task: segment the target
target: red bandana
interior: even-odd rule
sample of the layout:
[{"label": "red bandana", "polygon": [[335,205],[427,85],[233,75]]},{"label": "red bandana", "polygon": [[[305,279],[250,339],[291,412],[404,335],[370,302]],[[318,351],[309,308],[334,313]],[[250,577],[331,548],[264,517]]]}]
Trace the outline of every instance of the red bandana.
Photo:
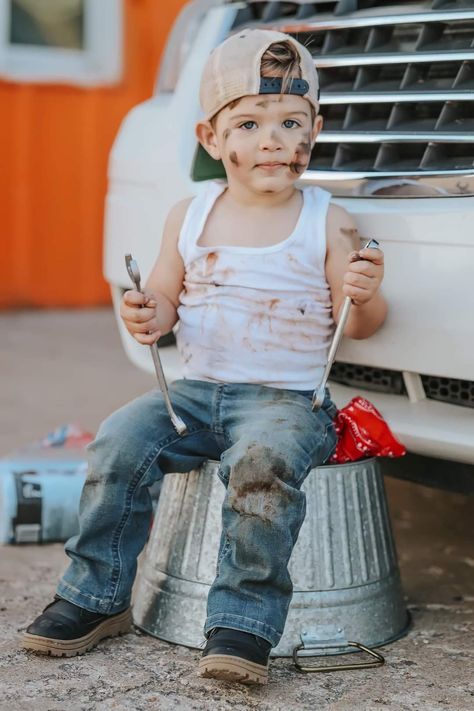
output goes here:
[{"label": "red bandana", "polygon": [[406,454],[406,449],[393,435],[384,419],[375,407],[367,400],[359,396],[352,399],[345,407],[338,411],[335,421],[335,426],[338,439],[335,452],[330,459],[329,463],[342,463],[377,456],[397,457]]}]

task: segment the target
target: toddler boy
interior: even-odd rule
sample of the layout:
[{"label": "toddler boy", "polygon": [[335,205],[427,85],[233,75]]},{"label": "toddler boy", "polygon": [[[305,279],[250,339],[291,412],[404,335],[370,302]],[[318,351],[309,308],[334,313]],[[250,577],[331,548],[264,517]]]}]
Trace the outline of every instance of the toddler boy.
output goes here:
[{"label": "toddler boy", "polygon": [[195,126],[199,143],[198,164],[205,156],[223,165],[227,181],[208,181],[197,197],[179,202],[171,211],[165,225],[160,253],[147,283],[145,296],[133,290],[124,295],[120,313],[129,332],[141,344],[151,344],[178,324],[177,341],[185,376],[169,386],[173,408],[187,425],[187,433],[180,437],[172,427],[161,393],[156,389],[119,409],[103,422],[89,450],[89,469],[80,504],[80,532],[65,545],[72,562],[59,583],[55,599],[27,629],[23,646],[44,653],[72,655],[87,651],[105,637],[126,631],[130,623],[130,600],[138,556],[146,541],[152,511],[149,487],[167,472],[187,472],[208,459],[220,460],[219,476],[226,488],[216,578],[210,590],[205,631],[207,641],[200,664],[201,675],[250,683],[266,682],[269,653],[282,634],[292,593],[288,562],[305,515],[305,497],[300,488],[310,469],[328,460],[336,444],[333,420],[336,410],[328,392],[321,411],[311,411],[312,392],[321,379],[334,326],[346,294],[354,300],[345,334],[352,338],[367,338],[381,326],[387,309],[379,288],[383,275],[383,253],[364,249],[349,236],[356,226],[346,211],[330,202],[330,194],[315,185],[299,190],[294,185],[306,168],[322,123],[319,108],[318,78],[310,52],[288,35],[264,30],[242,30],[229,38],[212,52],[203,73],[200,96],[205,117]]}]

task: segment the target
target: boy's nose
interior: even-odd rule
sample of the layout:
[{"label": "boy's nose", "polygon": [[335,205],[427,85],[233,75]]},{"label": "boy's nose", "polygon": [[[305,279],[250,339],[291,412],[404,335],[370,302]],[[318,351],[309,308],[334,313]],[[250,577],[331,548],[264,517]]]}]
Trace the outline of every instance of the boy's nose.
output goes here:
[{"label": "boy's nose", "polygon": [[282,143],[280,135],[276,129],[273,128],[263,131],[260,140],[260,148],[263,150],[278,150],[282,148]]}]

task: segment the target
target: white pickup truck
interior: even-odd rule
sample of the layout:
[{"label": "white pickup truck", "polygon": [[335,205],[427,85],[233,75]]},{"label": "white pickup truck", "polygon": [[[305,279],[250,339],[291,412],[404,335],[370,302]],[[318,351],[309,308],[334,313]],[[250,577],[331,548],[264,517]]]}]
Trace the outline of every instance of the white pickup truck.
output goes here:
[{"label": "white pickup truck", "polygon": [[[355,217],[361,235],[379,240],[387,258],[384,291],[390,305],[389,317],[379,333],[364,341],[343,340],[332,373],[331,391],[338,406],[358,393],[373,401],[410,452],[405,459],[385,463],[388,473],[461,491],[474,491],[474,0],[429,0],[421,1],[325,0],[290,2],[195,0],[185,5],[173,28],[162,61],[154,96],[127,114],[111,152],[105,226],[105,275],[111,286],[119,326],[127,356],[139,367],[152,371],[149,349],[139,345],[124,330],[118,312],[120,297],[130,285],[124,262],[125,253],[132,252],[146,278],[158,251],[166,213],[175,202],[200,190],[204,177],[193,172],[195,147],[194,125],[200,116],[198,92],[201,71],[210,50],[228,35],[248,26],[275,28],[291,34],[309,47],[319,72],[324,126],[301,184],[320,184]],[[168,381],[181,376],[172,334],[162,340],[160,351]]]}]

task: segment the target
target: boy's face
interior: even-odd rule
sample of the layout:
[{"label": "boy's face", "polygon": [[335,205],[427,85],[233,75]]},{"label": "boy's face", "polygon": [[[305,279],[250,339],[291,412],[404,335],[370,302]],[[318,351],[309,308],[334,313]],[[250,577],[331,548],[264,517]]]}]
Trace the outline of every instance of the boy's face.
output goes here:
[{"label": "boy's face", "polygon": [[247,188],[259,193],[266,192],[280,192],[295,182],[305,170],[309,162],[312,147],[322,126],[322,117],[318,115],[312,123],[310,103],[301,96],[286,94],[267,94],[255,96],[246,96],[221,110],[213,122],[203,122],[197,125],[196,132],[200,141],[213,158],[222,160],[230,183],[242,183]]}]

